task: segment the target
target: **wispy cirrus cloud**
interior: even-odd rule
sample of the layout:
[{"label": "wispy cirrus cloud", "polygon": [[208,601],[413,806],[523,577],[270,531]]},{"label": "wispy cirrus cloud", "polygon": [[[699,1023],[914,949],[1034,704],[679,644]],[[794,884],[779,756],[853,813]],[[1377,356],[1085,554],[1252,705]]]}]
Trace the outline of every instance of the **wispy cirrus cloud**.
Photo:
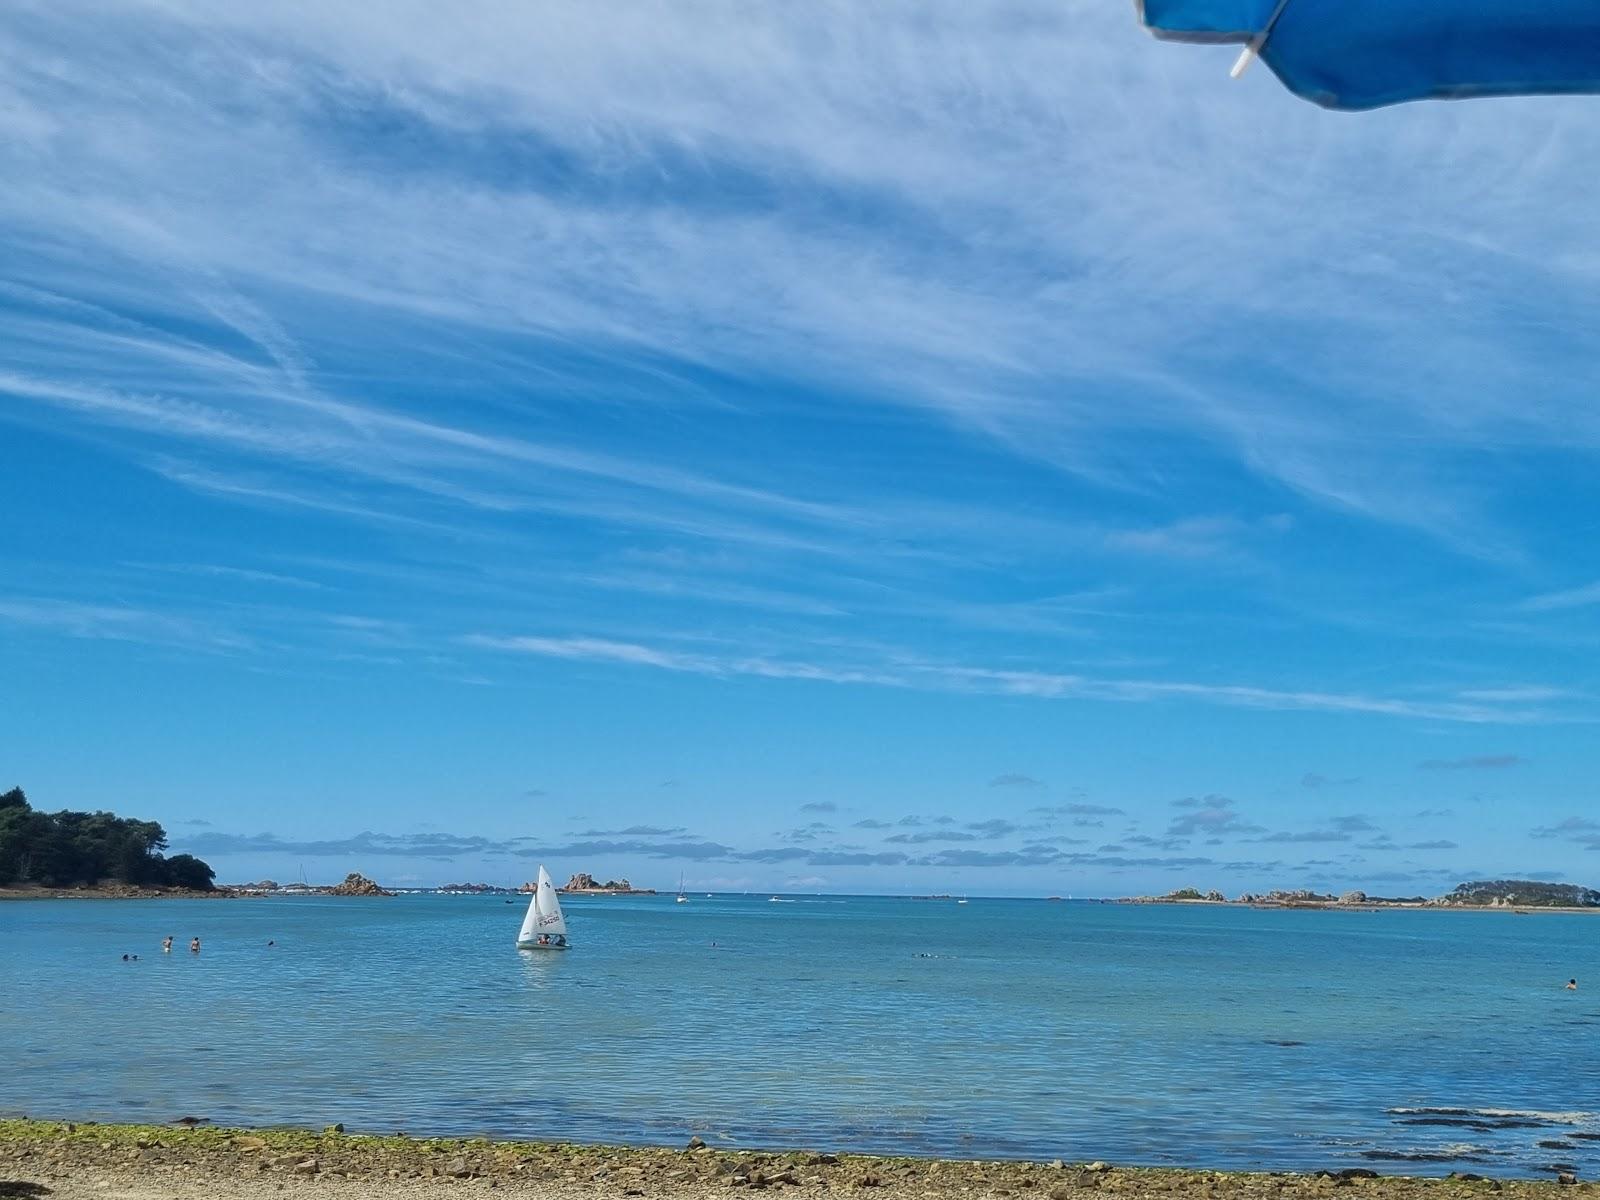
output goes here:
[{"label": "wispy cirrus cloud", "polygon": [[1353,713],[1475,723],[1522,723],[1546,719],[1534,710],[1452,701],[1419,701],[1352,694],[1288,691],[1233,684],[1206,684],[1167,680],[1103,679],[1080,675],[889,660],[859,664],[834,664],[770,656],[717,656],[587,636],[515,636],[472,634],[460,639],[464,645],[525,655],[641,667],[726,678],[742,676],[916,689],[1123,703],[1155,703],[1180,699],[1224,706],[1290,711]]},{"label": "wispy cirrus cloud", "polygon": [[1600,604],[1600,580],[1591,583],[1568,589],[1546,593],[1529,598],[1521,603],[1519,607],[1530,612],[1547,612],[1586,607]]},{"label": "wispy cirrus cloud", "polygon": [[1105,541],[1113,548],[1143,554],[1182,559],[1211,559],[1240,551],[1247,542],[1263,535],[1283,534],[1293,526],[1293,519],[1286,514],[1275,514],[1257,521],[1246,521],[1233,517],[1205,516],[1187,517],[1163,526],[1109,532]]},{"label": "wispy cirrus cloud", "polygon": [[[1156,422],[1214,442],[1246,466],[1328,504],[1399,520],[1402,488],[1413,487],[1423,520],[1446,526],[1471,504],[1439,462],[1410,463],[1351,432],[1373,417],[1425,447],[1441,441],[1442,416],[1401,385],[1427,365],[1469,390],[1473,371],[1497,379],[1510,365],[1475,340],[1472,314],[1431,320],[1404,302],[1404,290],[1366,287],[1380,270],[1365,258],[1320,275],[1313,298],[1288,291],[1285,268],[1309,259],[1317,243],[1284,214],[1315,208],[1346,243],[1395,253],[1400,277],[1425,251],[1341,213],[1334,198],[1374,173],[1372,141],[1274,107],[1255,136],[1301,141],[1318,131],[1320,191],[1272,176],[1246,183],[1177,150],[1179,166],[1196,177],[1195,202],[1157,222],[1153,204],[1095,204],[1100,196],[1161,196],[1168,161],[1109,152],[1127,144],[1133,118],[1109,100],[1131,85],[1175,122],[1236,129],[1240,97],[1182,108],[1162,73],[1198,71],[1140,45],[1124,14],[1041,10],[1014,22],[949,11],[924,28],[897,5],[868,14],[837,9],[828,20],[855,33],[818,56],[793,16],[777,13],[667,23],[642,12],[625,21],[627,44],[652,47],[645,59],[608,49],[589,21],[531,31],[514,7],[483,5],[469,27],[486,31],[479,43],[421,17],[405,40],[350,12],[295,22],[176,5],[146,26],[124,18],[99,56],[134,74],[174,73],[162,123],[140,128],[143,158],[195,192],[165,188],[190,237],[183,256],[191,268],[294,279],[369,305],[576,338],[603,337],[654,350],[682,343],[692,321],[721,331],[700,353],[728,363],[764,350],[790,359],[821,342],[824,371],[909,379],[912,401],[1072,470],[1137,475],[1136,458],[1116,443],[1122,426]],[[1117,315],[1148,298],[1224,326],[1261,298],[1268,363],[1313,387],[1350,387],[1352,413],[1316,415],[1285,398],[1299,390],[1241,387],[1184,413],[1174,403],[1193,352],[1179,344],[1141,358]],[[844,219],[814,230],[770,204],[687,213],[644,186],[652,171],[683,178],[683,145],[696,145],[715,175],[764,180],[780,164],[815,188],[876,197],[909,228],[936,233],[942,257],[969,269],[946,275],[920,254],[861,256],[878,229]],[[384,105],[408,144],[429,153],[433,176],[404,191],[329,134],[336,98]],[[326,220],[339,253],[299,251],[252,196],[264,161],[323,160],[326,176],[300,179],[281,220]],[[199,303],[253,340],[290,382],[310,374],[308,357],[264,310],[211,283],[198,284]],[[1070,376],[1087,359],[1101,376],[1157,384],[1118,422],[1066,394],[1046,404],[1026,380]],[[1367,342],[1394,386],[1378,386],[1325,357],[1291,354],[1313,313],[1347,337],[1387,329]],[[113,220],[114,204],[57,201],[56,221],[95,228],[122,253],[153,255],[175,241],[151,221]],[[1004,292],[1040,275],[1037,263],[1063,265],[1106,243],[1122,246],[1120,262],[1086,272],[1098,304],[1035,287],[1027,310]],[[33,72],[19,78],[13,120],[48,129],[61,90],[92,112],[96,94],[81,73],[53,86]],[[1453,428],[1475,446],[1511,425],[1525,437],[1554,437],[1554,419],[1481,400]],[[166,61],[139,50],[200,40],[273,56],[284,76],[270,82],[196,55]],[[1402,161],[1436,147],[1442,117],[1404,113],[1376,155]],[[1493,214],[1441,212],[1419,192],[1419,212],[1457,235],[1510,228],[1511,199],[1492,198]],[[614,162],[626,201],[610,213],[555,164]],[[1483,113],[1455,150],[1469,161],[1497,161],[1506,128],[1526,116]],[[1009,237],[986,251],[946,233],[989,205],[1005,213]],[[264,114],[245,145],[231,145],[209,117],[221,105]],[[1138,84],[1111,78],[1084,45],[1126,40]],[[445,130],[492,135],[498,125],[511,145],[495,170]],[[1522,265],[1555,229],[1499,235],[1492,248]],[[202,188],[178,151],[203,144],[229,167]],[[427,227],[453,200],[457,224],[414,250],[401,234]],[[1406,363],[1398,346],[1421,328],[1436,335],[1423,363]],[[514,150],[516,133],[561,150],[545,159]],[[1547,136],[1576,137],[1568,108],[1548,118]],[[1173,238],[1201,257],[1189,272],[1171,266]],[[1468,278],[1486,247],[1447,264],[1451,278]],[[205,215],[204,203],[250,215],[232,228]],[[125,164],[113,196],[151,187]],[[506,237],[513,202],[534,246]],[[1088,463],[1069,435],[1093,438],[1101,461]],[[494,45],[524,45],[533,58],[512,64]],[[868,44],[904,47],[889,63],[858,48]],[[1253,244],[1260,260],[1241,269],[1240,244]],[[544,272],[517,270],[536,247]],[[1064,228],[1055,215],[1070,208],[1085,218]],[[1026,196],[1008,185],[1019,175],[1036,181]],[[842,127],[849,139],[823,139],[814,131]],[[993,96],[1000,112],[968,101]]]},{"label": "wispy cirrus cloud", "polygon": [[13,596],[0,598],[0,623],[56,633],[74,638],[136,642],[223,652],[251,650],[255,643],[248,635],[200,619],[120,605],[77,602],[63,599]]}]

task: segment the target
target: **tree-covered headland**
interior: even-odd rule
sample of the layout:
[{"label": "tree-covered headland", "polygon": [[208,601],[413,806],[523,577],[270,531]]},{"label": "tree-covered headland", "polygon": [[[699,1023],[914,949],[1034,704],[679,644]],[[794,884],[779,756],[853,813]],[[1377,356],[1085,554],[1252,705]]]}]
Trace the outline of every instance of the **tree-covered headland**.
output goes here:
[{"label": "tree-covered headland", "polygon": [[160,823],[117,816],[108,812],[43,812],[33,808],[20,787],[0,794],[0,886],[35,885],[50,887],[81,887],[113,882],[142,887],[174,887],[205,891],[213,889],[215,873],[207,863],[189,854],[165,855],[169,840]]}]

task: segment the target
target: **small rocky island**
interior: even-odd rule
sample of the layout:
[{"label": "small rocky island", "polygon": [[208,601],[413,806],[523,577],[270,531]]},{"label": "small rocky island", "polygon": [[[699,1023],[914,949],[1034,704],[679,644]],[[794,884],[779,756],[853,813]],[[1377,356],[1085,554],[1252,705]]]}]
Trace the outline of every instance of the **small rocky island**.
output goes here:
[{"label": "small rocky island", "polygon": [[372,880],[357,872],[352,872],[338,885],[311,885],[300,883],[281,885],[270,879],[252,883],[231,885],[226,889],[230,894],[257,896],[267,895],[280,896],[328,895],[335,896],[392,896],[396,893],[382,887]]},{"label": "small rocky island", "polygon": [[[556,890],[563,894],[649,895],[657,894],[654,889],[634,888],[627,879],[615,880],[599,883],[593,875],[585,872],[579,872],[572,875],[564,886]],[[532,883],[523,884],[522,891],[531,893],[536,887]]]},{"label": "small rocky island", "polygon": [[350,872],[341,883],[328,889],[326,894],[337,896],[392,896],[394,893],[383,888],[370,879],[356,872]]}]

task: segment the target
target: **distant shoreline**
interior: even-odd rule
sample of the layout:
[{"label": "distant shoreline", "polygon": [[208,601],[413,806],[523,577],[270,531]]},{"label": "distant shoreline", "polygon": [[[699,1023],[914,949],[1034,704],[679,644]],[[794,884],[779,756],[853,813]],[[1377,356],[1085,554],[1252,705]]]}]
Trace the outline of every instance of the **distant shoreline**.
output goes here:
[{"label": "distant shoreline", "polygon": [[1600,914],[1600,906],[1460,904],[1401,901],[1392,902],[1372,901],[1353,902],[1297,900],[1217,900],[1164,897],[1128,897],[1100,902],[1136,905],[1159,905],[1266,910],[1295,910],[1349,912],[1407,911],[1442,912],[1480,912],[1525,915],[1549,913]]},{"label": "distant shoreline", "polygon": [[117,884],[70,888],[40,886],[0,887],[0,901],[68,899],[96,900],[119,899],[231,899],[244,898],[252,894],[222,887],[206,891],[171,887],[148,887]]}]

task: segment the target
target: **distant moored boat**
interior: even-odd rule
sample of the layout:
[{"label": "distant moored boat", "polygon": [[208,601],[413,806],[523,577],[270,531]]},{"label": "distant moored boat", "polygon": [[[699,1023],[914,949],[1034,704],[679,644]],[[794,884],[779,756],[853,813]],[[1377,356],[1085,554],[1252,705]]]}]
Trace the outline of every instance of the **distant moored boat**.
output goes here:
[{"label": "distant moored boat", "polygon": [[548,950],[568,950],[566,926],[558,897],[545,867],[541,864],[538,871],[537,883],[516,941],[517,949]]}]

